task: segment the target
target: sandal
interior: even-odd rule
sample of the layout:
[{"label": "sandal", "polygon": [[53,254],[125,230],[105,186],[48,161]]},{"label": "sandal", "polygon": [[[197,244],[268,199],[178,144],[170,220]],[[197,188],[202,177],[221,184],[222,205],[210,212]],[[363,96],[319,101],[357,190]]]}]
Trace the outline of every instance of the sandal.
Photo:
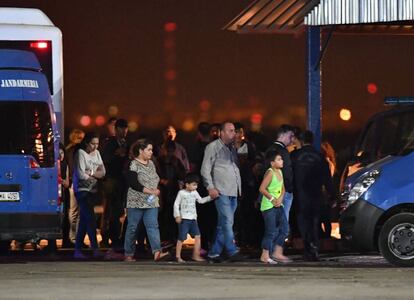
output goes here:
[{"label": "sandal", "polygon": [[169,252],[165,252],[163,253],[162,251],[158,251],[158,253],[157,251],[154,257],[154,261],[164,261],[169,259],[170,258],[170,254]]},{"label": "sandal", "polygon": [[201,257],[192,257],[192,260],[196,262],[206,262],[206,259],[205,259]]},{"label": "sandal", "polygon": [[273,260],[279,263],[291,263],[292,261],[291,259],[287,257],[283,258],[280,258],[272,257],[272,261]]},{"label": "sandal", "polygon": [[136,262],[136,259],[132,256],[125,256],[124,261],[127,262]]},{"label": "sandal", "polygon": [[261,262],[265,264],[269,264],[274,265],[272,264],[277,264],[279,263],[271,258],[268,258],[268,259],[264,261],[262,260],[260,260]]}]

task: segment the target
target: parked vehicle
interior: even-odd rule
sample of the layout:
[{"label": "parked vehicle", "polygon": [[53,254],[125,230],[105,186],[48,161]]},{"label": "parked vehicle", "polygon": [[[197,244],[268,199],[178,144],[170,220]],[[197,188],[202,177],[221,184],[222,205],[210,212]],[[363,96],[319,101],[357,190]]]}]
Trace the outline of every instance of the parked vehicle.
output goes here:
[{"label": "parked vehicle", "polygon": [[378,114],[371,118],[365,128],[355,151],[358,166],[358,170],[345,179],[342,186],[342,198],[345,204],[340,219],[340,230],[342,239],[349,241],[358,249],[372,251],[379,250],[384,257],[391,263],[402,266],[414,266],[414,121],[414,102],[414,98],[389,98],[386,102],[400,104],[392,109]]}]

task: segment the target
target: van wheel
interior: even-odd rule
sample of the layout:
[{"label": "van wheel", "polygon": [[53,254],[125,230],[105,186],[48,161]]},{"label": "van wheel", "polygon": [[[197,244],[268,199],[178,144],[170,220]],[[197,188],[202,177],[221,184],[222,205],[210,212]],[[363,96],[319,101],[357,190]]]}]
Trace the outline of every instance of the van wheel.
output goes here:
[{"label": "van wheel", "polygon": [[379,249],[386,260],[395,265],[405,267],[410,267],[414,266],[414,213],[400,213],[393,216],[384,223],[379,236]]},{"label": "van wheel", "polygon": [[5,240],[7,241],[2,240],[1,242],[0,240],[0,252],[2,253],[7,252],[10,248],[11,241],[9,240]]}]

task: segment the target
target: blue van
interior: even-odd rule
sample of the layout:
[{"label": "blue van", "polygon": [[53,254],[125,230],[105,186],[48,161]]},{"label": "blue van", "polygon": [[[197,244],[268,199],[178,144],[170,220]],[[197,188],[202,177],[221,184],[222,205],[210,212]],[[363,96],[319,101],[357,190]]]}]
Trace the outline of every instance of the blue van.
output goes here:
[{"label": "blue van", "polygon": [[355,154],[359,159],[359,169],[345,180],[342,189],[342,199],[345,205],[340,218],[340,228],[341,238],[352,243],[352,245],[361,250],[378,251],[391,263],[401,266],[414,266],[414,111],[414,105],[403,105],[376,115],[370,119],[356,147]]},{"label": "blue van", "polygon": [[60,237],[61,217],[58,200],[58,151],[57,126],[53,111],[51,96],[47,78],[41,71],[41,67],[35,55],[28,51],[1,49],[0,54],[0,128],[1,132],[0,153],[0,235],[1,245],[4,249],[9,246],[11,240],[36,242],[42,239],[54,239]]}]

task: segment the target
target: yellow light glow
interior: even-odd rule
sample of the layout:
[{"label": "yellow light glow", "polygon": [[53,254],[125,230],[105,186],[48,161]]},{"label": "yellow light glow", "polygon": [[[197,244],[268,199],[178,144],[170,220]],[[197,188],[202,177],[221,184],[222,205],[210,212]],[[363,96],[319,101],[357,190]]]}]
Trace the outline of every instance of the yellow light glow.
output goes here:
[{"label": "yellow light glow", "polygon": [[128,123],[128,129],[130,132],[134,132],[138,129],[138,125],[137,122],[133,121],[132,121]]},{"label": "yellow light glow", "polygon": [[344,109],[341,109],[339,114],[340,118],[344,121],[349,121],[351,118],[351,111],[348,109],[342,108]]},{"label": "yellow light glow", "polygon": [[118,107],[114,105],[112,107],[111,105],[108,109],[108,114],[111,116],[117,116],[119,111]]},{"label": "yellow light glow", "polygon": [[193,120],[192,119],[188,119],[184,121],[182,125],[182,129],[185,131],[191,131],[194,127],[195,125]]}]

